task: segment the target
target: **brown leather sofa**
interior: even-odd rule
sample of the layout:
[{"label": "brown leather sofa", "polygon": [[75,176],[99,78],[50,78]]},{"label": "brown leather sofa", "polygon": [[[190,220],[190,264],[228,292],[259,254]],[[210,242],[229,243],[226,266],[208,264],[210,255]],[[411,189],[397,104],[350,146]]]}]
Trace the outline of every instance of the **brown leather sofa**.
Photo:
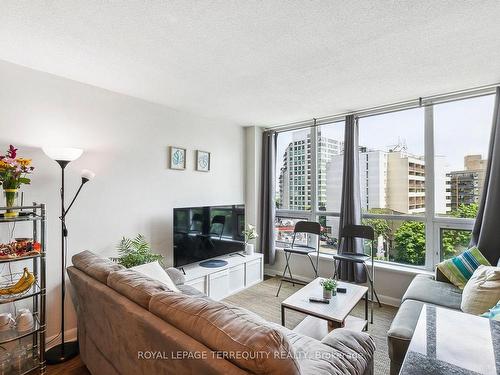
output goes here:
[{"label": "brown leather sofa", "polygon": [[373,374],[374,342],[368,334],[341,329],[334,330],[321,341],[306,337],[273,323],[268,322],[247,310],[221,302],[216,302],[186,286],[181,285],[182,279],[175,271],[169,270],[179,285],[182,293],[171,292],[164,284],[86,251],[73,256],[73,265],[67,269],[73,287],[72,296],[78,319],[78,335],[81,359],[93,375],[134,374],[291,374]]}]

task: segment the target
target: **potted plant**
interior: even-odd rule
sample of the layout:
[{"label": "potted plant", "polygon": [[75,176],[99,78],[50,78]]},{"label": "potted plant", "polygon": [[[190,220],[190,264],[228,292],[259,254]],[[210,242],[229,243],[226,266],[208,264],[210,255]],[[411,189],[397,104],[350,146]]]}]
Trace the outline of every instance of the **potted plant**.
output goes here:
[{"label": "potted plant", "polygon": [[243,233],[245,237],[245,254],[248,255],[252,255],[254,252],[254,244],[249,243],[249,241],[256,239],[258,236],[254,225],[248,224],[247,229],[244,230]]},{"label": "potted plant", "polygon": [[119,254],[117,262],[127,268],[129,268],[144,264],[162,260],[164,258],[159,254],[152,253],[150,245],[142,234],[138,234],[134,239],[123,237],[117,247]]},{"label": "potted plant", "polygon": [[7,218],[13,218],[18,216],[18,211],[11,208],[17,206],[18,190],[22,184],[30,184],[31,180],[26,176],[32,172],[34,168],[31,164],[31,159],[21,158],[17,157],[17,149],[12,145],[10,145],[8,150],[5,155],[0,155],[0,183],[2,186],[4,193],[7,209],[4,215]]},{"label": "potted plant", "polygon": [[325,279],[320,282],[323,288],[323,298],[327,299],[331,299],[332,295],[336,295],[337,282],[335,279],[331,279],[329,278],[330,279]]}]

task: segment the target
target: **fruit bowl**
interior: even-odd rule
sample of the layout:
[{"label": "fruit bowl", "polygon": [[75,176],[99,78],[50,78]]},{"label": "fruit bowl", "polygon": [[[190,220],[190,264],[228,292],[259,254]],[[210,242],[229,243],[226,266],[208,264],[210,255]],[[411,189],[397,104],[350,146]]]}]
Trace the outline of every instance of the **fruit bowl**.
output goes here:
[{"label": "fruit bowl", "polygon": [[36,278],[33,273],[32,273],[25,268],[23,272],[18,272],[0,276],[0,299],[13,299],[24,296],[32,291],[36,285]]}]

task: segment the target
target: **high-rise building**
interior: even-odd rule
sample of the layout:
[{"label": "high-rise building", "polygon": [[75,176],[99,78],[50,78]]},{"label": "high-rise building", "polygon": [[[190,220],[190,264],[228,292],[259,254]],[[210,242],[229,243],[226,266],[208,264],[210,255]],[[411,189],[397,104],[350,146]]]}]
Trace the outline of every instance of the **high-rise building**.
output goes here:
[{"label": "high-rise building", "polygon": [[[298,132],[294,132],[292,140],[286,149],[283,155],[283,164],[281,168],[279,179],[279,190],[278,195],[281,208],[293,210],[305,210],[311,208],[312,187],[311,180],[311,142],[309,129]],[[326,172],[327,164],[333,156],[342,152],[343,148],[343,142],[322,136],[320,131],[318,131],[317,142],[317,166],[318,180],[317,191],[318,203],[320,207],[325,206],[327,193],[326,186]]]},{"label": "high-rise building", "polygon": [[[361,148],[359,158],[360,191],[362,210],[367,211],[374,209],[382,209],[401,214],[412,214],[425,212],[425,161],[420,157],[411,155],[404,151],[392,151],[368,150]],[[327,211],[336,211],[340,210],[341,189],[342,181],[341,177],[342,165],[342,156],[336,156],[329,162],[327,173],[327,186],[328,192]]]},{"label": "high-rise building", "polygon": [[[425,162],[422,157],[409,154],[404,148],[397,147],[389,151],[372,150],[360,146],[359,163],[360,193],[362,210],[366,212],[378,210],[377,213],[414,214],[421,214],[425,212]],[[328,164],[327,173],[327,198],[326,210],[332,212],[340,211],[342,183],[342,155],[335,155]],[[449,192],[446,192],[448,186],[443,157],[436,157],[435,162],[435,180],[436,198],[435,203],[437,212],[446,212],[450,204]],[[338,218],[332,217],[327,219],[327,224],[331,229],[331,233],[335,236],[338,231]]]},{"label": "high-rise building", "polygon": [[464,170],[454,171],[449,172],[449,187],[451,202],[451,210],[455,210],[462,204],[469,205],[474,203],[478,204],[484,187],[484,183],[487,161],[487,159],[482,159],[482,155],[466,155],[464,158]]}]

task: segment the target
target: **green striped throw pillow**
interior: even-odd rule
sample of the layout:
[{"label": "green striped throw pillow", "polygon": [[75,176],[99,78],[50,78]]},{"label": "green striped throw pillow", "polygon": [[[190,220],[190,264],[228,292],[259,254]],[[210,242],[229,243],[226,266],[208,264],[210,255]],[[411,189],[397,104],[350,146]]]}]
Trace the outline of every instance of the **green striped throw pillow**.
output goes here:
[{"label": "green striped throw pillow", "polygon": [[484,257],[477,247],[472,247],[456,257],[446,260],[438,264],[437,267],[449,280],[453,284],[462,290],[465,285],[479,265],[491,266],[488,260]]}]

